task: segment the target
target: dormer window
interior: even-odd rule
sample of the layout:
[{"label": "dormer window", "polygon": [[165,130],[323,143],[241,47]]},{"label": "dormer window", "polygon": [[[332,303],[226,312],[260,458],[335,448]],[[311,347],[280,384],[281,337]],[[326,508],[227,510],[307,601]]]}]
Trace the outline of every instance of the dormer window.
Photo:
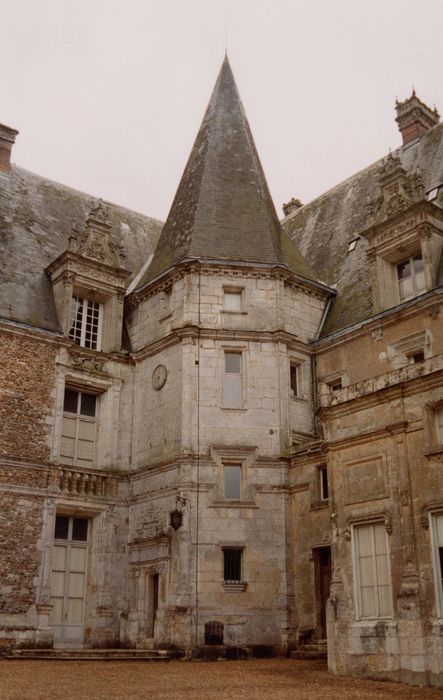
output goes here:
[{"label": "dormer window", "polygon": [[401,302],[406,301],[415,297],[426,291],[425,275],[423,261],[421,253],[408,258],[397,265],[397,273],[399,296]]},{"label": "dormer window", "polygon": [[98,350],[100,349],[101,321],[102,317],[102,305],[98,302],[83,298],[73,296],[71,302],[71,310],[69,338],[82,347]]}]

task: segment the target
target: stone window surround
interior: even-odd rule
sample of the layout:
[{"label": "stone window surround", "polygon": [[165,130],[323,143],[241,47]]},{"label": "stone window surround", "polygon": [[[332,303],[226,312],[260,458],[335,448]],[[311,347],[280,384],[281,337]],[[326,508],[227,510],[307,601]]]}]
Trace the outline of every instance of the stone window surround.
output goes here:
[{"label": "stone window surround", "polygon": [[[370,623],[379,620],[392,620],[394,616],[394,612],[392,588],[392,580],[390,556],[391,554],[389,544],[387,537],[390,532],[389,527],[389,523],[386,518],[374,516],[374,517],[367,516],[360,519],[353,519],[350,523],[350,536],[352,552],[352,563],[353,591],[355,618],[356,622]],[[386,616],[367,618],[361,616],[360,606],[359,583],[359,575],[357,569],[357,538],[355,532],[356,528],[368,525],[383,525],[386,531],[387,558],[388,576],[390,583],[390,598],[391,614]]]},{"label": "stone window surround", "polygon": [[[306,361],[308,358],[301,353],[290,351],[288,355],[288,387],[290,398],[294,400],[306,402],[308,399],[308,395],[309,379],[308,374],[310,367],[310,363]],[[294,394],[291,388],[291,377],[290,379],[291,366],[295,366],[297,369],[297,395]]]},{"label": "stone window surround", "polygon": [[117,457],[117,432],[114,428],[118,414],[121,380],[104,378],[78,371],[64,365],[58,364],[56,370],[53,436],[51,450],[51,462],[61,463],[59,455],[62,430],[63,411],[65,388],[69,387],[88,393],[94,393],[98,395],[97,408],[95,459],[91,468],[98,469],[115,468]]},{"label": "stone window surround", "polygon": [[[211,507],[256,507],[255,501],[256,491],[255,484],[251,484],[252,469],[255,462],[257,447],[215,446],[210,447],[210,455],[216,466],[216,476],[214,488],[214,500]],[[225,465],[237,465],[241,467],[241,498],[233,500],[226,499],[224,493],[224,469]]]},{"label": "stone window surround", "polygon": [[436,520],[438,517],[443,518],[443,508],[429,510],[428,515],[429,528],[431,535],[430,539],[433,576],[435,591],[436,615],[436,622],[441,624],[443,621],[443,587],[440,574],[440,560],[438,550]]},{"label": "stone window surround", "polygon": [[434,257],[432,246],[432,238],[438,238],[438,234],[433,234],[427,226],[421,227],[414,227],[411,223],[411,228],[403,235],[394,232],[375,247],[373,252],[375,256],[376,281],[381,309],[387,309],[407,302],[400,299],[400,295],[397,271],[397,265],[416,255],[421,255],[423,260],[425,283],[425,289],[416,296],[418,296],[432,289],[434,285],[435,270],[433,268],[432,261]]},{"label": "stone window surround", "polygon": [[[330,373],[319,378],[319,386],[321,395],[328,395],[348,386],[349,386],[349,378],[348,374],[346,370],[339,369],[334,372]],[[337,382],[341,381],[341,387],[336,389],[332,388]]]},{"label": "stone window surround", "polygon": [[[247,570],[245,556],[245,551],[246,547],[245,543],[229,541],[225,541],[216,543],[220,550],[220,577],[222,588],[225,592],[237,593],[246,591],[247,586]],[[241,581],[235,582],[226,582],[224,579],[224,551],[230,549],[241,550]]]},{"label": "stone window surround", "polygon": [[432,335],[428,328],[421,331],[401,338],[387,345],[387,357],[393,368],[397,369],[411,363],[411,359],[415,353],[423,352],[425,360],[432,357]]},{"label": "stone window surround", "polygon": [[234,285],[223,285],[223,294],[224,300],[225,298],[225,293],[238,294],[240,298],[240,309],[236,310],[228,309],[225,306],[225,301],[224,302],[223,307],[221,311],[222,314],[243,315],[247,315],[247,311],[244,309],[245,297],[245,287],[238,286]]}]

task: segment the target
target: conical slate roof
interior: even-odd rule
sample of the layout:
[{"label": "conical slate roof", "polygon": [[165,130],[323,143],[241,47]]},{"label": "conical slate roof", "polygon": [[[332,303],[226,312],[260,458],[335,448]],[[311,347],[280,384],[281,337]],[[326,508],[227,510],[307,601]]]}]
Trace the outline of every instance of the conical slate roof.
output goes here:
[{"label": "conical slate roof", "polygon": [[223,63],[211,98],[150,266],[139,283],[139,288],[183,259],[211,259],[271,264],[287,263],[289,267],[304,277],[316,277],[309,265],[291,243],[290,260],[282,251],[281,229],[229,63],[227,56]]}]

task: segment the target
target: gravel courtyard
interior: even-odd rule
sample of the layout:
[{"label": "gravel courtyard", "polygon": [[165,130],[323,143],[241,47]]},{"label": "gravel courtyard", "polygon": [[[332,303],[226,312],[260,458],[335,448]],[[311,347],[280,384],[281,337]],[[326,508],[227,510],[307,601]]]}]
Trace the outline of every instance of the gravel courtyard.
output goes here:
[{"label": "gravel courtyard", "polygon": [[436,689],[410,687],[398,684],[337,678],[327,673],[325,662],[277,659],[267,660],[212,662],[198,662],[176,661],[158,663],[146,662],[100,662],[24,661],[0,661],[0,700],[81,700],[180,699],[223,699],[227,698],[251,700],[260,698],[302,700],[361,700],[369,698],[396,700],[411,700],[417,698],[425,700],[442,700],[442,692]]}]

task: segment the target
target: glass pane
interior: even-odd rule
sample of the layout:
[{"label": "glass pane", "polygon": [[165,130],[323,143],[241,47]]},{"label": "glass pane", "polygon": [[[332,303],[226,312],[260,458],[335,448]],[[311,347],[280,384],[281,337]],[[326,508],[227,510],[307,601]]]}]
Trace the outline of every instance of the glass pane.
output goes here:
[{"label": "glass pane", "polygon": [[231,465],[227,466],[224,466],[224,494],[226,499],[231,499],[236,500],[240,499],[241,495],[241,467],[237,465]]},{"label": "glass pane", "polygon": [[242,549],[226,549],[223,551],[224,559],[224,580],[227,582],[237,582],[241,581],[241,563]]},{"label": "glass pane", "polygon": [[415,281],[416,293],[418,294],[423,292],[426,291],[425,278],[424,272],[423,270],[415,274]]},{"label": "glass pane", "polygon": [[397,265],[397,270],[398,278],[399,280],[403,280],[411,277],[410,259],[406,261]]},{"label": "glass pane", "polygon": [[224,380],[224,406],[230,408],[242,408],[242,394],[241,375],[232,375],[226,374]]},{"label": "glass pane", "polygon": [[74,599],[76,598],[72,598],[68,600],[67,609],[67,615],[66,624],[81,624],[83,621],[83,598]]},{"label": "glass pane", "polygon": [[78,396],[79,392],[71,389],[65,389],[64,400],[64,411],[73,413],[77,413],[78,405]]},{"label": "glass pane", "polygon": [[72,540],[81,541],[87,541],[88,533],[88,519],[82,518],[74,518],[73,521]]},{"label": "glass pane", "polygon": [[64,516],[56,516],[55,524],[54,539],[68,539],[69,522],[69,518]]},{"label": "glass pane", "polygon": [[83,393],[81,395],[81,403],[80,414],[93,417],[96,415],[96,395]]},{"label": "glass pane", "polygon": [[225,373],[234,373],[239,374],[241,371],[241,354],[237,353],[225,352]]},{"label": "glass pane", "polygon": [[293,393],[294,397],[298,395],[298,367],[295,365],[291,365],[290,368],[290,381],[291,389]]},{"label": "glass pane", "polygon": [[241,311],[241,296],[242,298],[241,292],[225,292],[224,297],[224,306],[225,310],[234,311]]},{"label": "glass pane", "polygon": [[421,255],[415,255],[413,259],[413,265],[415,273],[421,272],[423,269],[423,260]]}]

